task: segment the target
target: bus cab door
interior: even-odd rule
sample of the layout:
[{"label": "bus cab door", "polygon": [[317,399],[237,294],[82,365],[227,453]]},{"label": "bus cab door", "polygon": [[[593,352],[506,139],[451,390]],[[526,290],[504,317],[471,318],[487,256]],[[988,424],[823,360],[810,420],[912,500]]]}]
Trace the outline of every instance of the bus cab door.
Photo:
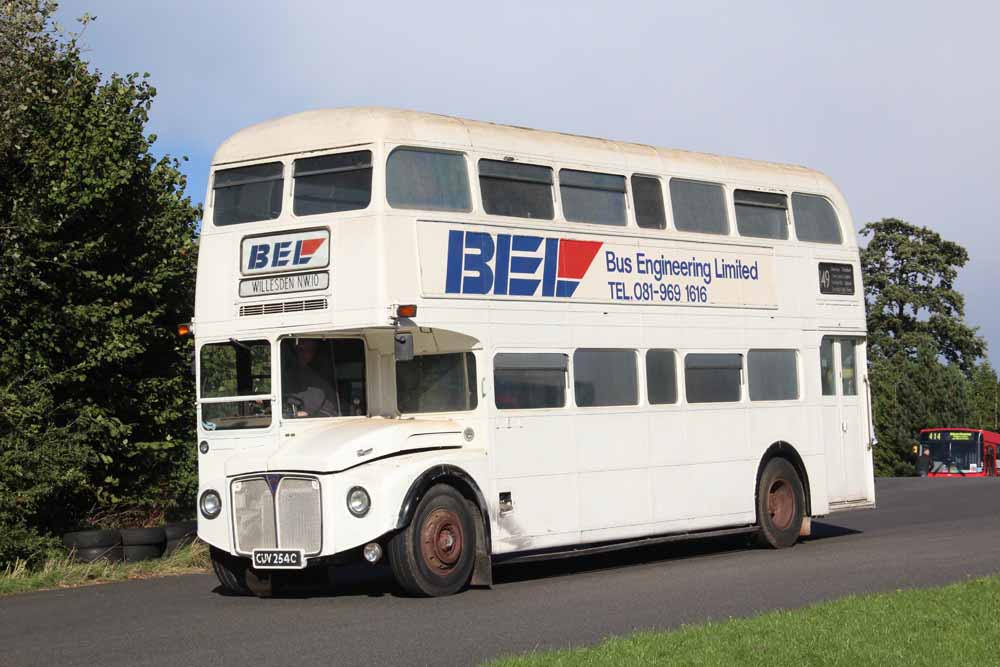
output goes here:
[{"label": "bus cab door", "polygon": [[864,339],[857,337],[843,337],[823,336],[820,351],[822,383],[822,424],[826,461],[828,498],[832,510],[842,506],[856,506],[873,502],[871,478],[871,455],[868,436],[868,401],[866,387],[862,381],[864,374]]}]

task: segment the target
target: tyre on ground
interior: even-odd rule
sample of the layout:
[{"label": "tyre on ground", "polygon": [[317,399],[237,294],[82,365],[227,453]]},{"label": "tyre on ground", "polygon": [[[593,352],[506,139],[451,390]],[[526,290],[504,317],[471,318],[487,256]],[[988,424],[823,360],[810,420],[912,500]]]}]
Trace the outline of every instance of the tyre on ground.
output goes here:
[{"label": "tyre on ground", "polygon": [[389,539],[388,552],[391,569],[398,584],[409,594],[420,596],[440,596],[454,594],[466,586],[470,579],[475,561],[476,529],[473,518],[464,497],[452,487],[442,483],[430,488],[418,505],[410,524]]},{"label": "tyre on ground", "polygon": [[249,559],[234,556],[213,546],[209,548],[213,569],[225,593],[232,595],[250,595],[252,591],[248,585],[247,578],[249,567]]},{"label": "tyre on ground", "polygon": [[138,528],[122,529],[121,532],[124,555],[126,562],[138,562],[162,557],[166,542],[165,532],[163,526],[153,528]]},{"label": "tyre on ground", "polygon": [[85,549],[117,546],[122,544],[122,538],[120,532],[117,530],[96,529],[71,532],[63,535],[62,539],[64,546],[68,549]]},{"label": "tyre on ground", "polygon": [[194,542],[197,538],[197,521],[194,520],[179,522],[169,523],[164,526],[166,540],[166,544],[164,552],[165,556],[173,553],[178,549]]},{"label": "tyre on ground", "polygon": [[124,558],[123,548],[120,544],[114,546],[94,547],[90,547],[75,549],[72,552],[74,560],[84,563],[95,563],[100,562],[115,563],[122,562]]},{"label": "tyre on ground", "polygon": [[795,468],[786,458],[772,458],[764,467],[759,482],[756,503],[756,511],[759,529],[756,541],[762,546],[777,549],[791,547],[797,542],[805,514],[805,497],[802,482]]}]

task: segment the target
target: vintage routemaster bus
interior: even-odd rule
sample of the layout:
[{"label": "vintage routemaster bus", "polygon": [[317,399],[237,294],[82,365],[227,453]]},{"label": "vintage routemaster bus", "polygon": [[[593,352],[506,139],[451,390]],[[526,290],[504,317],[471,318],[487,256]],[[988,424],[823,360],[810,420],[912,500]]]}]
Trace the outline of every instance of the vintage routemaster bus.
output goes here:
[{"label": "vintage routemaster bus", "polygon": [[934,428],[920,430],[919,445],[918,470],[921,476],[936,477],[997,477],[997,448],[1000,443],[1000,434],[982,429],[958,428]]},{"label": "vintage routemaster bus", "polygon": [[214,155],[200,246],[195,317],[200,465],[199,536],[209,543],[216,572],[225,589],[266,593],[274,570],[327,566],[354,559],[388,563],[402,588],[414,594],[441,595],[492,582],[492,565],[687,537],[748,532],[770,547],[791,547],[809,528],[809,517],[874,505],[871,416],[865,352],[865,317],[858,251],[848,206],[831,180],[814,170],[396,110],[361,108],[307,112],[255,125],[229,138]]}]

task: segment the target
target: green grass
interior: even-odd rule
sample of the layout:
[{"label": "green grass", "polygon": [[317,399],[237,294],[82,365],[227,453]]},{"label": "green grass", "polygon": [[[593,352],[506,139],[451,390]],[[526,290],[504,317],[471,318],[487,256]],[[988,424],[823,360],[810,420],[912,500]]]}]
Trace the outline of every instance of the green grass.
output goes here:
[{"label": "green grass", "polygon": [[75,587],[116,581],[205,572],[211,566],[207,545],[197,542],[179,549],[168,557],[134,563],[77,563],[64,556],[50,559],[37,569],[30,569],[23,560],[0,572],[0,596],[4,596],[39,590]]},{"label": "green grass", "polygon": [[[851,665],[1000,665],[1000,575],[939,588],[846,598],[797,610],[772,612],[749,618],[684,627],[672,632],[646,632],[608,640],[596,647],[536,653],[502,659],[491,664],[495,666],[609,665]],[[665,600],[663,604],[684,604]]]}]

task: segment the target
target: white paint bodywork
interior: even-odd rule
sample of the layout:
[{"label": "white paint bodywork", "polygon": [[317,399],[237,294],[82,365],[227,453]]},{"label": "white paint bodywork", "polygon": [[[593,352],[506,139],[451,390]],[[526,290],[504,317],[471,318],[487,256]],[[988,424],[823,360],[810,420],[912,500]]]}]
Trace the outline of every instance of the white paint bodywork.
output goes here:
[{"label": "white paint bodywork", "polygon": [[[421,113],[381,109],[342,109],[304,113],[263,123],[237,133],[217,150],[212,169],[274,161],[286,163],[285,204],[277,220],[220,227],[212,226],[212,190],[208,191],[199,259],[195,327],[198,346],[231,338],[271,340],[274,398],[278,399],[278,339],[288,335],[341,335],[363,338],[366,344],[369,417],[283,421],[278,408],[269,429],[206,432],[199,421],[199,441],[209,442],[209,454],[200,455],[200,488],[222,491],[223,513],[213,521],[199,517],[199,536],[221,549],[233,551],[228,487],[234,477],[259,471],[316,474],[322,485],[324,557],[356,547],[394,530],[406,492],[419,474],[441,463],[460,467],[478,484],[488,504],[493,554],[754,523],[755,476],[762,456],[773,443],[786,442],[799,453],[806,469],[813,516],[841,507],[874,505],[866,365],[863,344],[859,349],[859,397],[821,396],[818,349],[823,336],[864,339],[865,321],[858,252],[847,202],[827,177],[809,169],[482,123]],[[606,275],[588,274],[574,299],[456,297],[443,291],[445,233],[450,229],[546,235],[601,242],[607,248],[648,249],[671,259],[697,255],[755,259],[766,278],[756,285],[729,285],[704,306],[616,302],[605,297]],[[492,357],[507,351],[571,352],[581,346],[637,349],[639,387],[645,387],[642,354],[651,347],[693,352],[741,352],[756,348],[798,349],[799,400],[750,403],[745,382],[739,403],[687,405],[682,390],[678,404],[649,406],[642,390],[638,406],[576,409],[571,381],[564,409],[497,410],[492,391]],[[638,229],[629,199],[629,225],[618,227],[565,222],[556,194],[556,220],[545,221],[489,216],[481,208],[475,165],[479,158],[508,158],[535,164],[606,172],[706,180],[725,184],[731,235],[711,236],[675,231],[671,220],[668,188],[663,188],[668,222],[666,230]],[[478,407],[468,412],[400,417],[396,409],[390,314],[392,304],[417,304],[418,316],[403,328],[414,333],[416,353],[473,351],[477,363]],[[241,299],[241,247],[247,235],[292,233],[320,228],[329,229],[329,284],[320,291]],[[405,145],[441,148],[466,154],[474,207],[467,213],[394,210],[385,202],[385,161],[392,148]],[[742,238],[736,234],[731,190],[744,187],[785,193],[802,192],[827,197],[838,212],[845,244],[827,245],[788,241]],[[296,157],[359,149],[373,151],[372,201],[366,210],[301,217],[292,214],[290,165]],[[820,295],[816,264],[822,260],[853,265],[857,287],[853,296]],[[245,304],[326,298],[325,309],[240,317]],[[372,511],[361,520],[348,514],[345,494],[354,485],[366,486],[372,497]],[[515,511],[499,516],[499,493],[511,493]]]}]

